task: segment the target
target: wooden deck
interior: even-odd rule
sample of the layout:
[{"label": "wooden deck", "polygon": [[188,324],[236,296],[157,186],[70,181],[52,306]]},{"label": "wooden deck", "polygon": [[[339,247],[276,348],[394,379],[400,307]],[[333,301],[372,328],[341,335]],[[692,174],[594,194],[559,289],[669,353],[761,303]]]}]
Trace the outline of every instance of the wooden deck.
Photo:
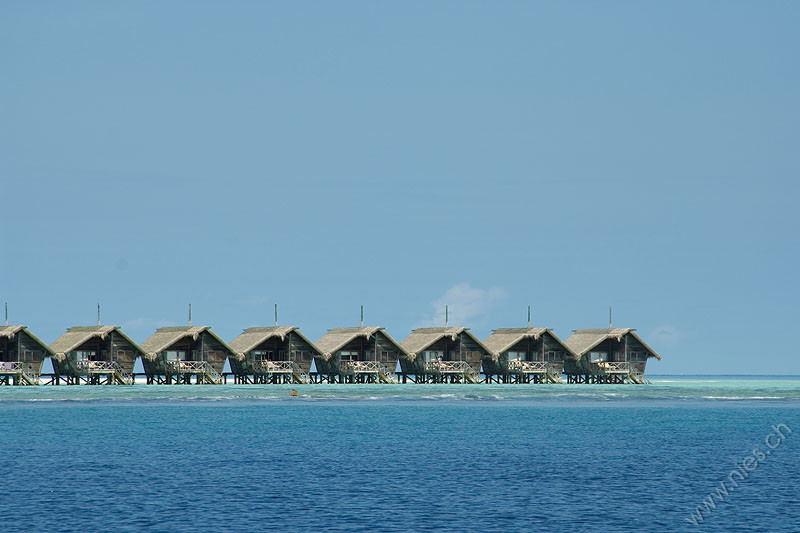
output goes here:
[{"label": "wooden deck", "polygon": [[0,385],[14,385],[31,386],[39,384],[39,374],[28,371],[25,367],[25,363],[21,362],[0,362]]},{"label": "wooden deck", "polygon": [[293,361],[279,361],[255,360],[253,363],[253,369],[252,374],[234,374],[234,383],[239,384],[301,384],[310,382],[308,374],[304,373],[297,363]]}]

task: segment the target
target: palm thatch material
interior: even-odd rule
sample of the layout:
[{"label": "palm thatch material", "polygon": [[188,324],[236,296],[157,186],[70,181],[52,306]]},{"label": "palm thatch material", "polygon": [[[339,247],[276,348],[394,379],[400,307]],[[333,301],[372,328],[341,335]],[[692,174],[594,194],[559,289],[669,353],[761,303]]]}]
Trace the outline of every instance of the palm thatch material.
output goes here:
[{"label": "palm thatch material", "polygon": [[194,342],[198,340],[203,333],[206,333],[215,339],[229,355],[235,355],[236,352],[207,326],[177,326],[175,327],[164,327],[160,328],[150,337],[141,344],[141,346],[145,353],[148,359],[155,359],[158,354],[166,350],[173,345],[182,340],[189,338]]},{"label": "palm thatch material", "polygon": [[314,344],[320,350],[322,357],[328,360],[339,350],[360,337],[369,340],[379,332],[394,345],[400,353],[405,353],[404,348],[385,332],[384,328],[364,326],[365,327],[357,327],[335,328],[330,330]]},{"label": "palm thatch material", "polygon": [[294,332],[296,334],[311,347],[317,349],[316,345],[303,335],[302,335],[297,327],[289,326],[277,326],[273,327],[254,327],[246,329],[237,337],[228,344],[236,354],[237,358],[242,359],[245,354],[255,349],[260,345],[274,337],[278,337],[282,343],[288,335]]},{"label": "palm thatch material", "polygon": [[584,329],[576,330],[564,343],[579,357],[581,357],[591,350],[607,340],[621,341],[625,335],[630,335],[644,347],[648,352],[648,358],[653,357],[661,361],[661,356],[641,339],[632,328],[600,328],[598,329]]},{"label": "palm thatch material", "polygon": [[49,346],[33,334],[26,326],[18,325],[0,325],[0,338],[4,338],[9,341],[15,338],[18,334],[23,333],[29,337],[34,343],[44,350],[45,354],[52,356],[54,353]]},{"label": "palm thatch material", "polygon": [[402,341],[401,345],[405,350],[410,361],[414,361],[418,355],[436,343],[443,339],[447,339],[454,343],[461,334],[466,335],[479,347],[487,353],[491,353],[488,347],[486,346],[465,327],[430,327],[428,328],[418,328],[412,331],[410,335]]},{"label": "palm thatch material", "polygon": [[97,339],[105,341],[112,332],[126,340],[139,355],[144,355],[144,350],[124,333],[120,328],[114,325],[107,325],[105,326],[79,326],[70,328],[50,345],[50,349],[55,355],[56,359],[63,359],[65,354],[74,351],[92,339]]},{"label": "palm thatch material", "polygon": [[562,341],[553,331],[548,328],[542,327],[532,327],[528,328],[502,328],[494,330],[488,338],[484,340],[484,344],[489,350],[494,360],[497,361],[503,353],[509,350],[521,342],[527,339],[534,341],[540,340],[544,335],[548,335],[561,346],[568,356],[575,358],[577,357],[573,350]]}]

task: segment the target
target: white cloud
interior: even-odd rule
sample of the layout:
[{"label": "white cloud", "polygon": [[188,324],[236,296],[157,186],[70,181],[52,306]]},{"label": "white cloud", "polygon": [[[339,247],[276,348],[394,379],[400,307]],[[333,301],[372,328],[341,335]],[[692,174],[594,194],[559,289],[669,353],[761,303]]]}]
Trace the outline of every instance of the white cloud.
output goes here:
[{"label": "white cloud", "polygon": [[677,329],[671,325],[667,324],[656,327],[646,340],[652,339],[653,344],[658,344],[664,346],[670,346],[676,344],[681,336]]},{"label": "white cloud", "polygon": [[506,298],[506,292],[503,288],[497,287],[485,289],[471,287],[468,283],[460,283],[449,288],[442,296],[431,303],[433,311],[430,317],[421,321],[416,327],[426,327],[445,326],[445,306],[449,306],[449,323],[453,325],[470,327],[480,323],[488,318],[489,313],[494,306]]}]

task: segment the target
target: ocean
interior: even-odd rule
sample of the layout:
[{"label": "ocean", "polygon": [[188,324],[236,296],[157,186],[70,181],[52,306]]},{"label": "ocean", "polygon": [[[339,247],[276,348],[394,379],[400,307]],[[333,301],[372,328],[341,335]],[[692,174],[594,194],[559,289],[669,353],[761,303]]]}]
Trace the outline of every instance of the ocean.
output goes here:
[{"label": "ocean", "polygon": [[651,376],[651,385],[300,385],[297,398],[290,395],[291,386],[218,385],[0,387],[0,470],[5,480],[0,489],[0,530],[5,531],[326,531],[774,531],[800,531],[800,377]]}]

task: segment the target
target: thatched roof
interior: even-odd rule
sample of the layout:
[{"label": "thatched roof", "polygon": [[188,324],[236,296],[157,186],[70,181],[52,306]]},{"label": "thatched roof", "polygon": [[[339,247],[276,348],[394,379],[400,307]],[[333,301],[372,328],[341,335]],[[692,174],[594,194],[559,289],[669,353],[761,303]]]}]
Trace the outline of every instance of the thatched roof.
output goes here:
[{"label": "thatched roof", "polygon": [[320,353],[315,344],[305,337],[296,327],[284,326],[276,326],[274,327],[254,327],[246,329],[240,335],[230,342],[229,346],[238,354],[242,355],[247,353],[274,336],[280,337],[282,342],[289,333],[294,332],[305,342],[311,346],[314,350]]},{"label": "thatched roof", "polygon": [[453,341],[462,333],[470,337],[474,342],[488,353],[491,351],[465,327],[432,327],[430,328],[419,328],[414,330],[401,344],[404,349],[412,358],[443,338],[448,337]]},{"label": "thatched roof", "polygon": [[23,332],[43,348],[48,354],[53,355],[51,348],[28,330],[27,327],[20,325],[0,325],[0,337],[5,337],[11,339],[20,332]]},{"label": "thatched roof", "polygon": [[601,328],[597,329],[583,329],[577,330],[564,342],[580,357],[607,339],[621,340],[626,334],[630,334],[648,350],[652,356],[661,361],[661,356],[650,347],[637,335],[633,329],[627,328]]},{"label": "thatched roof", "polygon": [[499,357],[502,353],[508,350],[521,341],[530,338],[535,341],[543,335],[547,333],[562,346],[567,353],[573,357],[578,358],[572,349],[568,346],[556,335],[550,329],[542,327],[532,327],[530,328],[503,328],[495,330],[484,342],[492,354],[495,358]]},{"label": "thatched roof", "polygon": [[330,330],[321,338],[315,344],[319,351],[327,358],[346,345],[359,337],[363,337],[368,340],[374,335],[380,332],[392,343],[396,346],[401,353],[405,353],[404,348],[390,336],[380,327],[365,327],[334,328]]},{"label": "thatched roof", "polygon": [[204,326],[178,326],[176,327],[164,327],[160,328],[150,337],[142,343],[141,348],[149,355],[153,355],[165,350],[177,342],[187,337],[191,337],[193,341],[198,339],[203,332],[207,332],[227,350],[231,354],[235,354],[234,350],[212,331],[210,327]]},{"label": "thatched roof", "polygon": [[143,349],[125,334],[118,326],[111,325],[105,326],[82,326],[70,328],[50,345],[50,349],[56,354],[64,354],[74,350],[86,342],[94,338],[98,338],[105,340],[111,332],[119,335],[129,342],[134,349],[138,351],[140,355],[144,355]]}]

